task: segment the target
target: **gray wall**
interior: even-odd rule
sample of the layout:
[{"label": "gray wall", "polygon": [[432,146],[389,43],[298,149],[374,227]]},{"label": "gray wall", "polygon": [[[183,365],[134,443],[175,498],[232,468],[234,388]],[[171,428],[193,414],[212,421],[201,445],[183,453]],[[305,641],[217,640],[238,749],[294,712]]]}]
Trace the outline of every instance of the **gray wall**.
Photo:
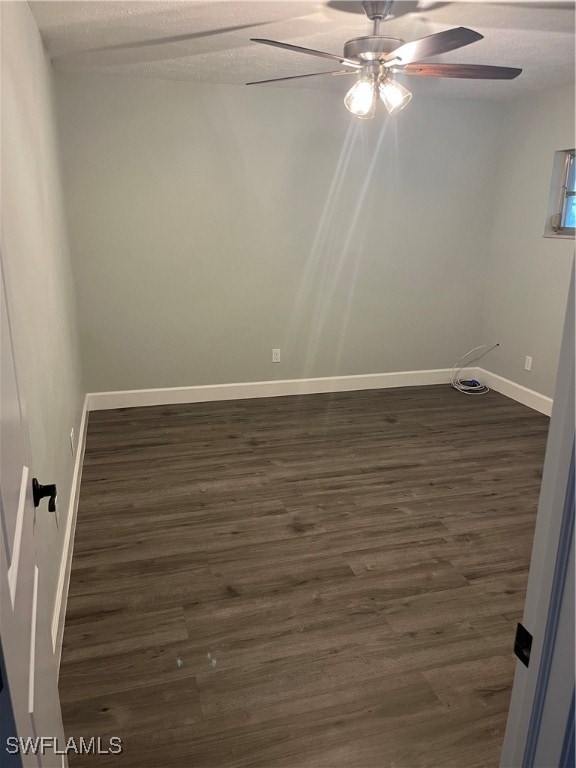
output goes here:
[{"label": "gray wall", "polygon": [[71,427],[78,429],[83,401],[76,336],[75,304],[58,163],[58,154],[53,111],[53,90],[50,66],[28,3],[4,3],[0,4],[2,27],[1,50],[2,133],[1,205],[2,235],[1,248],[20,393],[25,405],[29,427],[32,473],[45,483],[57,482],[59,495],[59,519],[48,513],[44,504],[37,516],[36,537],[43,595],[52,607],[61,557],[73,466],[69,438]]},{"label": "gray wall", "polygon": [[[489,102],[416,98],[398,118],[362,122],[350,116],[335,93],[200,85],[174,82],[61,74],[57,76],[58,111],[71,239],[79,303],[79,319],[85,380],[89,391],[190,385],[447,367],[478,342],[489,236],[502,106]],[[271,364],[271,347],[282,348],[282,364]]]},{"label": "gray wall", "polygon": [[[498,173],[493,182],[495,204],[487,274],[482,341],[488,343],[499,341],[501,346],[485,359],[485,368],[548,396],[553,396],[575,241],[543,238],[554,154],[556,150],[574,148],[574,87],[551,90],[505,105]],[[534,357],[531,373],[524,370],[525,355]]]}]

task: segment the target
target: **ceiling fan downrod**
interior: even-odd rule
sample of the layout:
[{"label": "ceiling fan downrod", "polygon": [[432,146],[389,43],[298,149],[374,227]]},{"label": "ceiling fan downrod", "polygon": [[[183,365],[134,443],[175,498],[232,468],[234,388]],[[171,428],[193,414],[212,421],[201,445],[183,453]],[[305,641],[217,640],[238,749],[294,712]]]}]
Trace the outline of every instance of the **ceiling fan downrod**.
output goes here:
[{"label": "ceiling fan downrod", "polygon": [[373,35],[376,36],[380,34],[380,23],[390,15],[394,0],[379,0],[375,1],[367,0],[362,0],[362,6],[367,16],[374,24]]}]

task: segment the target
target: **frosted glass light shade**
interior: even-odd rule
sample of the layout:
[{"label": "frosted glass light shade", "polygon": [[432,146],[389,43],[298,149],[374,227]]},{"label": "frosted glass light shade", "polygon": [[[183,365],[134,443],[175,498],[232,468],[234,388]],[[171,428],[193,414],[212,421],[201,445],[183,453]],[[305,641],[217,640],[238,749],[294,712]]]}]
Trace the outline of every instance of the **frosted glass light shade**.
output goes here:
[{"label": "frosted glass light shade", "polygon": [[344,104],[349,111],[360,118],[369,119],[374,117],[377,96],[375,84],[372,79],[361,79],[353,85],[347,93],[344,99]]},{"label": "frosted glass light shade", "polygon": [[387,80],[379,84],[379,96],[384,103],[389,114],[393,115],[400,111],[408,104],[412,97],[412,93],[395,80]]}]

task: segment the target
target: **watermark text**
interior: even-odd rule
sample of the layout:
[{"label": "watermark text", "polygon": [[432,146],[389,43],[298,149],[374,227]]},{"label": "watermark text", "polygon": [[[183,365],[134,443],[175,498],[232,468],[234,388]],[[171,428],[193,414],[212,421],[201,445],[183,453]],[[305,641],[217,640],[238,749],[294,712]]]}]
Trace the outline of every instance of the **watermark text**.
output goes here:
[{"label": "watermark text", "polygon": [[8,754],[36,755],[57,754],[55,755],[81,754],[114,755],[123,753],[122,738],[112,736],[107,739],[97,736],[75,738],[70,736],[64,743],[54,736],[24,737],[11,736],[6,738],[6,744],[5,749]]}]

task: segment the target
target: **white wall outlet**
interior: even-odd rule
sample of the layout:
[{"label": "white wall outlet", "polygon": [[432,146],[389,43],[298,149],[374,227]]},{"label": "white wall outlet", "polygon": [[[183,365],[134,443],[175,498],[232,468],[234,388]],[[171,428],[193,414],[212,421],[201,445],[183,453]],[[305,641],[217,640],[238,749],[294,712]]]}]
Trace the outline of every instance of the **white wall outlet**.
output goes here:
[{"label": "white wall outlet", "polygon": [[533,358],[530,356],[526,356],[525,359],[525,363],[524,367],[526,371],[530,371],[532,366]]},{"label": "white wall outlet", "polygon": [[70,445],[72,456],[76,455],[75,454],[75,432],[74,428],[72,428],[70,434]]},{"label": "white wall outlet", "polygon": [[272,349],[272,362],[275,363],[280,363],[281,359],[281,353],[280,349]]}]

